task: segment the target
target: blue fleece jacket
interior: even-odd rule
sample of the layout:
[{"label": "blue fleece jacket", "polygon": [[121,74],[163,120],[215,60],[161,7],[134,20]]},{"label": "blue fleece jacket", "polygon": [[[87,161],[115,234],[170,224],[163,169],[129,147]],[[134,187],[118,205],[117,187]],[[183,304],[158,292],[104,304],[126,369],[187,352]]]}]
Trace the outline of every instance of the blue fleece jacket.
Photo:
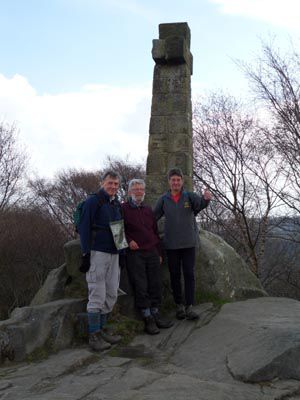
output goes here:
[{"label": "blue fleece jacket", "polygon": [[178,249],[194,247],[199,247],[199,237],[197,225],[195,217],[200,211],[208,206],[209,201],[204,199],[204,197],[192,192],[183,191],[177,204],[172,198],[170,190],[158,199],[154,209],[154,212],[157,220],[165,215],[164,238],[165,249]]},{"label": "blue fleece jacket", "polygon": [[120,204],[117,199],[111,200],[108,194],[101,188],[99,192],[103,198],[103,204],[99,205],[99,200],[98,196],[94,195],[89,196],[86,200],[83,207],[81,220],[79,230],[82,253],[87,253],[92,250],[101,251],[107,253],[116,253],[118,252],[115,246],[112,234],[108,222],[120,220],[122,219]]}]

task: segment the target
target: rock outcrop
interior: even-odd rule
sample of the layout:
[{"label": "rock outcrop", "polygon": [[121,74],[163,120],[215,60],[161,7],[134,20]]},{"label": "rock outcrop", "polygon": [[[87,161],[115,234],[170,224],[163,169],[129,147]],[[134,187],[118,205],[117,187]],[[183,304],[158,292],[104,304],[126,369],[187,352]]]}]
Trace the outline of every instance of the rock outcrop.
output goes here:
[{"label": "rock outcrop", "polygon": [[27,365],[23,363],[1,368],[0,397],[6,400],[14,399],[35,400],[66,399],[79,400],[131,400],[135,399],[152,400],[298,400],[300,391],[298,352],[300,340],[298,322],[300,303],[294,300],[263,297],[240,302],[226,304],[219,311],[210,304],[203,304],[197,307],[200,317],[199,321],[176,321],[172,328],[164,330],[157,336],[139,335],[128,346],[116,345],[112,351],[99,354],[91,352],[85,348],[68,349],[52,356],[47,360]]},{"label": "rock outcrop", "polygon": [[[32,301],[31,306],[15,310],[9,320],[0,322],[0,332],[8,333],[9,343],[2,346],[2,357],[11,358],[13,353],[16,360],[22,360],[36,349],[51,342],[53,349],[62,349],[70,344],[74,335],[76,315],[84,313],[87,294],[85,275],[79,272],[79,267],[81,256],[79,240],[73,240],[64,246],[66,263],[51,272],[44,284]],[[224,300],[232,300],[252,298],[266,295],[257,279],[248,269],[244,262],[230,246],[220,238],[208,232],[202,231],[200,235],[201,245],[196,267],[196,293],[210,294],[217,298]],[[119,297],[118,301],[121,312],[130,317],[136,317],[133,294],[125,269],[122,270],[120,287],[126,294]],[[167,267],[163,264],[162,269],[165,292],[165,303],[169,302],[171,294]]]},{"label": "rock outcrop", "polygon": [[[212,295],[214,298],[227,301],[232,300],[239,300],[258,297],[267,295],[256,276],[251,272],[241,257],[221,238],[207,231],[200,230],[200,246],[197,257],[196,266],[196,293]],[[66,269],[71,275],[74,282],[67,286],[67,290],[69,297],[75,297],[77,292],[83,295],[86,293],[86,284],[84,276],[78,270],[80,262],[80,245],[78,240],[73,240],[64,246],[66,257]],[[125,271],[123,271],[121,278],[120,286],[122,290],[132,296],[132,291]],[[162,271],[165,293],[171,293],[168,271],[166,265],[162,265]],[[72,284],[75,289],[75,293],[72,293]],[[122,303],[126,299],[122,297]],[[128,300],[127,305],[131,302]]]},{"label": "rock outcrop", "polygon": [[244,261],[231,246],[226,243],[222,238],[207,231],[200,230],[200,247],[196,263],[196,274],[198,290],[201,293],[206,293],[222,300],[239,300],[259,297],[267,295],[258,279],[250,270]]},{"label": "rock outcrop", "polygon": [[85,311],[85,301],[81,299],[63,299],[61,300],[53,301],[40,305],[20,308],[16,308],[12,313],[10,318],[0,322],[0,351],[3,361],[5,357],[18,361],[24,360],[28,356],[37,349],[47,346],[49,350],[60,350],[70,346],[74,338],[76,315],[81,312]]},{"label": "rock outcrop", "polygon": [[48,275],[46,280],[43,285],[36,294],[30,304],[30,306],[34,306],[44,304],[48,302],[53,301],[60,299],[64,297],[66,283],[69,277],[66,268],[66,264],[64,264],[57,268],[50,271]]}]

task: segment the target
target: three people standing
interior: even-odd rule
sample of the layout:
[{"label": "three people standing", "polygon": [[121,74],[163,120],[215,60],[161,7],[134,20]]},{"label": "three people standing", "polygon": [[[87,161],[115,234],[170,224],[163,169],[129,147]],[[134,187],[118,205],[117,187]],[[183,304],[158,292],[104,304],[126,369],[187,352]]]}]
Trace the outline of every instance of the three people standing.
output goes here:
[{"label": "three people standing", "polygon": [[[176,318],[193,320],[199,318],[193,309],[195,298],[195,250],[199,243],[198,229],[195,216],[210,203],[211,193],[206,190],[201,196],[193,192],[186,192],[183,188],[183,174],[179,168],[173,168],[168,173],[169,190],[158,199],[153,212],[150,207],[144,204],[145,182],[139,179],[133,179],[129,184],[128,201],[121,206],[117,198],[120,181],[119,176],[113,171],[106,172],[103,178],[101,187],[97,194],[88,197],[84,204],[79,232],[82,251],[82,261],[81,270],[86,272],[86,278],[88,286],[88,302],[87,306],[90,348],[97,351],[109,348],[111,344],[118,342],[122,338],[110,335],[103,330],[107,317],[116,302],[120,275],[118,250],[115,244],[110,226],[111,222],[124,220],[125,234],[129,247],[127,251],[127,263],[128,273],[134,289],[136,306],[140,311],[145,323],[145,331],[149,334],[159,334],[159,329],[172,327],[173,322],[163,319],[159,311],[162,287],[160,266],[162,259],[162,254],[156,220],[165,217],[164,244],[167,256],[172,291],[176,307]],[[184,299],[181,286],[181,270],[184,278]]]}]

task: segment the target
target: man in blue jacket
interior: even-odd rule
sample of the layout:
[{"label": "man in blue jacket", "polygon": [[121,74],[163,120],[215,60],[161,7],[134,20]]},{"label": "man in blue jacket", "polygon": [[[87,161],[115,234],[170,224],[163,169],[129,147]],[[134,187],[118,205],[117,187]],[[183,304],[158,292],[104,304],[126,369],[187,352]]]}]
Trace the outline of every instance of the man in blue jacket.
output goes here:
[{"label": "man in blue jacket", "polygon": [[[199,244],[199,235],[196,222],[195,217],[201,210],[207,207],[212,196],[208,190],[204,191],[203,195],[199,195],[193,192],[187,192],[183,190],[183,176],[182,171],[178,168],[173,168],[168,172],[169,191],[160,197],[155,205],[154,212],[157,219],[165,215],[164,243],[167,254],[171,285],[176,306],[176,315],[177,319],[187,319],[191,320],[199,318],[197,314],[193,311],[192,307],[194,303],[195,283],[194,269],[195,267],[195,249]],[[183,270],[185,294],[185,306],[183,299],[181,287],[181,270]]]},{"label": "man in blue jacket", "polygon": [[120,180],[118,174],[112,171],[107,171],[103,177],[100,189],[96,195],[90,195],[86,200],[83,207],[79,230],[82,253],[82,261],[81,270],[86,271],[86,278],[88,286],[88,301],[87,308],[88,316],[89,344],[92,349],[98,351],[107,349],[114,343],[116,343],[122,338],[110,335],[102,330],[106,322],[107,314],[111,312],[116,301],[120,275],[119,266],[119,254],[114,242],[112,233],[110,227],[110,222],[122,220],[120,204],[116,195],[119,188]]}]

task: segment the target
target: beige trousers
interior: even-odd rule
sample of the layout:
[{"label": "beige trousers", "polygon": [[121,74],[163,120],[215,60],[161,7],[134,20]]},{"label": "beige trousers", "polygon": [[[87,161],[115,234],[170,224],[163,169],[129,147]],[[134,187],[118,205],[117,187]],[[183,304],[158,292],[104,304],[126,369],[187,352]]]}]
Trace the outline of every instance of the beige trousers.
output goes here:
[{"label": "beige trousers", "polygon": [[120,275],[119,260],[119,254],[113,254],[97,251],[91,251],[91,265],[89,270],[86,274],[86,278],[88,286],[88,297],[87,312],[101,312],[102,314],[106,314],[112,311],[113,307],[117,300],[117,295],[119,284]]}]

